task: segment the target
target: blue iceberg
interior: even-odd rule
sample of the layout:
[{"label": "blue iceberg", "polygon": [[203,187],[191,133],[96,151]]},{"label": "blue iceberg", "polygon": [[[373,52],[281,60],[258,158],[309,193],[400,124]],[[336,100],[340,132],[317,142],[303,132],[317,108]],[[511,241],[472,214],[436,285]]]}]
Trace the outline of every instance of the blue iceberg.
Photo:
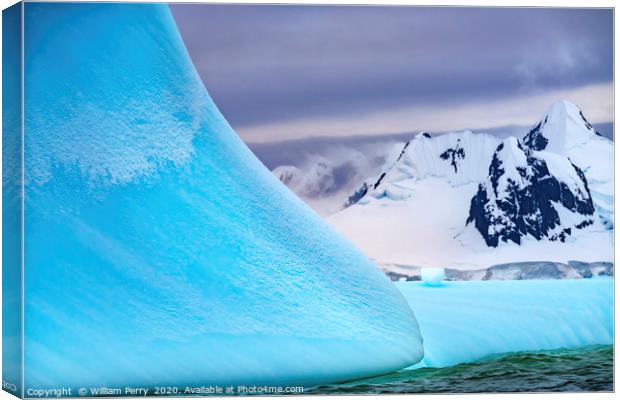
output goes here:
[{"label": "blue iceberg", "polygon": [[417,321],[402,295],[368,259],[326,224],[264,168],[226,122],[204,88],[190,60],[168,8],[164,5],[25,3],[25,133],[24,146],[25,214],[24,281],[25,388],[53,387],[202,385],[207,384],[316,384],[380,374],[414,364],[424,356]]},{"label": "blue iceberg", "polygon": [[521,351],[548,350],[579,347],[598,344],[603,345],[613,344],[614,332],[613,320],[614,308],[613,295],[614,287],[613,278],[594,279],[477,281],[443,282],[441,286],[430,286],[423,282],[397,282],[397,286],[415,310],[424,340],[424,359],[414,367],[446,367],[468,362],[473,362],[499,354]]}]

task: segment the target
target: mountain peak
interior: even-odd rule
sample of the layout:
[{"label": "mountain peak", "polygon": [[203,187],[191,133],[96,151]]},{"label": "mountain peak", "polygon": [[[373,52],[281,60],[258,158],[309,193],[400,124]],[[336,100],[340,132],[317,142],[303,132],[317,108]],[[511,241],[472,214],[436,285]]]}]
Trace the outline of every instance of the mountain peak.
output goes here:
[{"label": "mountain peak", "polygon": [[561,116],[565,116],[569,115],[577,117],[581,114],[581,110],[575,104],[568,100],[563,99],[558,101],[554,102],[548,110],[545,115],[550,116],[554,116],[556,115]]},{"label": "mountain peak", "polygon": [[548,110],[543,117],[527,134],[524,138],[524,142],[525,146],[533,150],[546,150],[560,154],[565,154],[569,150],[585,143],[600,135],[587,120],[581,110],[573,103],[567,100],[561,100],[554,103]]}]

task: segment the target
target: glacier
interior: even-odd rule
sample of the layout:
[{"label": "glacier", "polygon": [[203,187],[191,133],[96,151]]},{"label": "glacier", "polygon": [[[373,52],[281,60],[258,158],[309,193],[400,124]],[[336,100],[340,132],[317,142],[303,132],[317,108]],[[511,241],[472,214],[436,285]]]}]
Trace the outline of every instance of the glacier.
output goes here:
[{"label": "glacier", "polygon": [[418,362],[423,356],[422,340],[414,314],[399,291],[379,269],[284,186],[256,158],[227,123],[204,88],[185,49],[169,9],[165,5],[25,3],[25,135],[24,354],[26,387],[148,386],[229,384],[306,385],[347,380],[389,372]]},{"label": "glacier", "polygon": [[576,280],[528,280],[445,282],[439,286],[430,286],[422,282],[395,282],[415,310],[424,340],[424,360],[410,368],[430,367],[445,367],[467,362],[472,362],[502,353],[570,348],[598,344],[613,344],[613,298],[614,284],[611,278]]}]

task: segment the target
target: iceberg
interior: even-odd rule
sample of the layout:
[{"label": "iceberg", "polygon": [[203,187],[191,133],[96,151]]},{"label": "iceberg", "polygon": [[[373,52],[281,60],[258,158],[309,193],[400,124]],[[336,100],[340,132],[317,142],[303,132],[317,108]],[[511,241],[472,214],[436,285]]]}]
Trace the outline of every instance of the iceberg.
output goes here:
[{"label": "iceberg", "polygon": [[425,285],[430,286],[440,286],[445,278],[445,269],[441,268],[420,268],[420,276],[421,280]]},{"label": "iceberg", "polygon": [[25,134],[24,355],[26,388],[208,385],[213,384],[308,385],[347,380],[389,372],[417,363],[423,356],[422,340],[416,320],[404,297],[380,270],[276,179],[241,141],[215,106],[193,67],[168,7],[156,4],[97,4],[25,3]]},{"label": "iceberg", "polygon": [[571,348],[599,344],[604,345],[613,344],[614,333],[613,320],[613,279],[602,277],[598,279],[478,281],[443,282],[441,286],[430,286],[422,282],[395,282],[415,311],[424,340],[424,360],[411,368],[430,367],[446,367],[476,361],[503,353]]}]

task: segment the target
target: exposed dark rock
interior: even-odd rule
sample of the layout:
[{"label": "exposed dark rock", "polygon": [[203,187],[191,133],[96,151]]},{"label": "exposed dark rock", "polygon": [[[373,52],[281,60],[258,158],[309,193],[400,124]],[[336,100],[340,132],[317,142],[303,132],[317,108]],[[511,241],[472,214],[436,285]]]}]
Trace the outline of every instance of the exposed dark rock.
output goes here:
[{"label": "exposed dark rock", "polygon": [[380,176],[375,184],[374,183],[373,189],[376,189],[381,183],[383,179],[386,175],[386,174],[384,171]]},{"label": "exposed dark rock", "polygon": [[458,139],[457,144],[455,148],[450,148],[446,150],[440,154],[440,158],[444,160],[450,160],[450,163],[453,167],[455,173],[458,173],[458,161],[465,158],[465,153],[464,149],[460,145],[460,139]]},{"label": "exposed dark rock", "polygon": [[579,111],[580,117],[581,117],[587,128],[599,136],[602,136],[589,122],[585,117],[583,114],[583,113],[580,109]]},{"label": "exposed dark rock", "polygon": [[[470,202],[470,213],[466,223],[473,223],[489,246],[496,247],[501,242],[512,242],[520,244],[523,237],[530,236],[538,240],[545,238],[554,241],[564,241],[573,233],[573,229],[581,229],[592,224],[594,209],[593,203],[584,174],[578,167],[571,163],[583,185],[584,191],[575,188],[571,189],[568,185],[551,174],[545,161],[535,156],[529,149],[524,149],[519,143],[516,149],[506,149],[506,152],[515,151],[526,158],[526,166],[508,166],[514,170],[507,171],[502,156],[509,157],[515,156],[503,154],[505,143],[501,143],[492,157],[487,182],[480,184],[477,192]],[[558,231],[561,224],[560,217],[555,207],[561,206],[584,217],[582,221],[573,227],[565,227]],[[506,173],[507,177],[500,193],[500,181]]]},{"label": "exposed dark rock", "polygon": [[345,207],[348,207],[358,202],[361,198],[365,196],[369,189],[369,188],[366,182],[364,182],[361,186],[355,193],[348,197],[348,199],[346,203],[345,202]]},{"label": "exposed dark rock", "polygon": [[396,161],[396,162],[400,161],[404,154],[405,154],[406,150],[410,144],[410,141],[407,141],[400,153]]},{"label": "exposed dark rock", "polygon": [[543,123],[547,121],[546,117],[545,120],[540,122],[529,131],[524,138],[524,145],[533,150],[544,150],[548,144],[548,140],[542,133],[542,127]]}]

